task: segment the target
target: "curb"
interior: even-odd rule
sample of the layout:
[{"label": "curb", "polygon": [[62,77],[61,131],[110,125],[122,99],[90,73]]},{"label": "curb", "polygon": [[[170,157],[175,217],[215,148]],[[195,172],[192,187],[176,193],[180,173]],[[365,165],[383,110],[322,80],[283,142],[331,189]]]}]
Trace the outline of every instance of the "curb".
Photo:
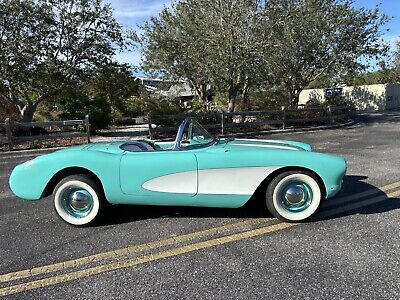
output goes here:
[{"label": "curb", "polygon": [[[270,135],[282,133],[288,133],[307,132],[324,130],[341,128],[353,125],[357,122],[353,120],[342,124],[330,125],[317,126],[311,127],[300,128],[280,129],[263,131],[258,131],[242,133],[238,133],[226,134],[222,136],[235,136],[258,135]],[[66,148],[67,147],[53,147],[55,148],[34,149],[20,150],[12,151],[0,152],[0,158],[3,159],[18,157],[22,157],[27,156],[25,157],[33,156],[41,154],[48,152],[52,152]]]}]

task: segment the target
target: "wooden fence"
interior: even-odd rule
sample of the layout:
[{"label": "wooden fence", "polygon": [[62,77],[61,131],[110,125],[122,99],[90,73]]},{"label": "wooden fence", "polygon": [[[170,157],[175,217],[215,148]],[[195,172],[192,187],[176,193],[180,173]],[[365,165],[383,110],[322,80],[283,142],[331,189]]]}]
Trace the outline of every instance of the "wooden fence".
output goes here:
[{"label": "wooden fence", "polygon": [[[89,116],[86,114],[85,119],[81,120],[48,121],[40,122],[14,122],[7,118],[4,123],[0,123],[0,130],[5,131],[5,137],[0,139],[0,144],[8,144],[9,151],[13,150],[15,144],[31,141],[48,140],[54,140],[63,138],[86,137],[87,142],[90,143],[90,123]],[[71,131],[60,130],[60,128],[64,128],[66,127],[73,127]],[[76,129],[77,126],[84,126],[84,131],[76,130]],[[54,132],[55,128],[59,129]],[[47,131],[48,128],[50,132]]]},{"label": "wooden fence", "polygon": [[233,133],[263,131],[270,129],[285,129],[292,125],[305,124],[334,125],[338,120],[349,119],[353,113],[352,109],[346,106],[342,106],[334,107],[328,106],[326,107],[317,107],[293,109],[283,107],[279,110],[251,111],[247,111],[227,113],[222,111],[217,113],[204,113],[187,115],[183,114],[171,115],[148,115],[148,134],[151,139],[156,136],[176,131],[180,123],[184,118],[189,117],[200,119],[203,126],[207,129],[217,131],[222,135]]},{"label": "wooden fence", "polygon": [[[286,129],[292,126],[307,125],[333,125],[339,121],[342,122],[351,118],[354,111],[346,106],[334,107],[328,106],[326,107],[317,107],[293,109],[284,107],[278,110],[252,111],[247,111],[228,113],[223,111],[219,112],[194,114],[158,115],[149,115],[144,118],[127,118],[135,124],[148,124],[144,128],[140,128],[140,135],[147,135],[152,139],[164,139],[166,135],[172,136],[176,133],[177,129],[184,118],[193,117],[200,120],[203,126],[214,133],[223,135],[232,134],[238,134],[262,131],[267,131],[273,129]],[[63,138],[86,137],[88,144],[90,141],[90,127],[89,116],[86,116],[84,120],[75,120],[40,122],[13,122],[7,118],[6,123],[0,123],[0,132],[4,133],[3,138],[0,134],[0,145],[8,144],[9,149],[12,150],[15,144],[31,141],[44,140],[53,140]],[[29,135],[25,134],[27,130],[19,130],[28,128],[33,129],[40,129],[49,128],[50,132],[46,131],[42,133],[34,130],[28,131]],[[61,128],[71,126],[73,130],[68,131],[60,130],[54,132],[54,128]],[[77,130],[76,126],[83,126],[82,130]]]}]

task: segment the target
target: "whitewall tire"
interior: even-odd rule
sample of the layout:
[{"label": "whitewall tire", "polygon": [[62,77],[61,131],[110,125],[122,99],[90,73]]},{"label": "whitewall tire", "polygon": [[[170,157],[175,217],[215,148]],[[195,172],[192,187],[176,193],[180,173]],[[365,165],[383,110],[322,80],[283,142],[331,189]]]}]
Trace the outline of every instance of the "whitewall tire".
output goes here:
[{"label": "whitewall tire", "polygon": [[276,217],[287,222],[297,222],[305,220],[312,216],[316,212],[320,205],[323,195],[320,185],[314,175],[308,172],[298,171],[289,171],[278,175],[271,181],[267,189],[266,196],[266,202],[268,210]]},{"label": "whitewall tire", "polygon": [[105,201],[101,187],[89,176],[85,175],[73,175],[65,178],[60,181],[55,188],[53,194],[54,207],[57,214],[62,220],[72,225],[79,226],[89,225],[95,223],[100,217]]}]

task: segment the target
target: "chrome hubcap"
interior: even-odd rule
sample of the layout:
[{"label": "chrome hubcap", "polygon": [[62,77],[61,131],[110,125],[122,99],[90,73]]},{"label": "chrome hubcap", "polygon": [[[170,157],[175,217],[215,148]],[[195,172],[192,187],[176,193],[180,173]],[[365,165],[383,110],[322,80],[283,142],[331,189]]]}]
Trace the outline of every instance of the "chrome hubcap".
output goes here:
[{"label": "chrome hubcap", "polygon": [[87,216],[93,208],[93,199],[91,195],[87,190],[83,189],[76,189],[70,188],[63,193],[63,199],[62,204],[64,209],[67,213],[73,217],[77,218],[81,218]]},{"label": "chrome hubcap", "polygon": [[286,191],[285,198],[290,204],[297,204],[303,201],[304,197],[304,193],[303,189],[298,186],[292,186]]},{"label": "chrome hubcap", "polygon": [[88,195],[86,191],[77,191],[73,193],[71,197],[71,207],[77,210],[84,210],[88,208],[90,200],[90,195]]},{"label": "chrome hubcap", "polygon": [[279,196],[282,207],[286,210],[293,213],[301,212],[307,209],[311,204],[313,197],[312,191],[310,187],[306,183],[302,182],[290,182],[281,188],[279,192]]}]

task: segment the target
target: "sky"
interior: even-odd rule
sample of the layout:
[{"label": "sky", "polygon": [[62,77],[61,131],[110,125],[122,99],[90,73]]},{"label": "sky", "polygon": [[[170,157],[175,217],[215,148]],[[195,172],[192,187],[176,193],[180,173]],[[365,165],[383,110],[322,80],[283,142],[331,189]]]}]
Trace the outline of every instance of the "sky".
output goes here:
[{"label": "sky", "polygon": [[[140,27],[153,16],[157,16],[165,6],[170,6],[173,0],[107,0],[103,2],[108,2],[114,10],[114,15],[118,22],[126,29],[132,29],[136,31],[140,31]],[[122,63],[128,63],[136,66],[140,66],[141,57],[140,52],[138,49],[132,51],[121,53],[116,56],[116,60]],[[135,75],[142,75],[144,74],[140,71]]]},{"label": "sky", "polygon": [[[114,11],[114,15],[119,22],[126,29],[131,29],[138,31],[141,25],[142,25],[153,16],[157,16],[164,6],[171,6],[172,0],[105,0],[106,3],[110,3]],[[383,34],[383,38],[390,43],[393,50],[395,47],[396,41],[400,41],[400,0],[355,0],[354,6],[359,7],[374,8],[378,5],[383,13],[391,17],[391,20],[382,28]],[[139,49],[134,51],[126,52],[116,55],[116,59],[117,61],[131,64],[135,66],[140,66],[141,57]],[[136,75],[143,75],[142,71],[138,71]]]}]

